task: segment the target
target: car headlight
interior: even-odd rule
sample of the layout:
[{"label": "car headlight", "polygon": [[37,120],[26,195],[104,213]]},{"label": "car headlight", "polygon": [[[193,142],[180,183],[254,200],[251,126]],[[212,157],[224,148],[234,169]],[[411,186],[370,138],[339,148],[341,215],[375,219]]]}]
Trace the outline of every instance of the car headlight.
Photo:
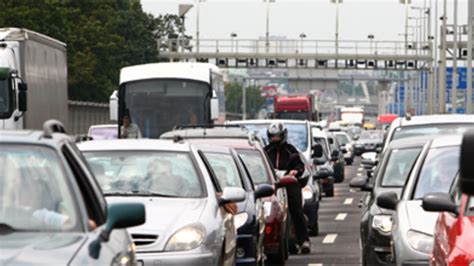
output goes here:
[{"label": "car headlight", "polygon": [[205,236],[205,230],[203,226],[199,224],[193,224],[180,229],[174,233],[167,243],[165,247],[165,251],[181,251],[190,250],[195,248],[202,244],[204,240]]},{"label": "car headlight", "polygon": [[407,231],[407,238],[408,242],[412,248],[420,252],[428,254],[432,252],[433,246],[433,236],[427,234],[412,230]]},{"label": "car headlight", "polygon": [[306,199],[311,199],[313,197],[313,193],[312,189],[308,186],[306,186],[302,189],[303,199],[308,200]]},{"label": "car headlight", "polygon": [[113,266],[129,266],[134,265],[134,261],[129,254],[124,254],[120,253],[119,255],[114,258],[111,264]]},{"label": "car headlight", "polygon": [[248,218],[248,214],[244,212],[242,213],[236,214],[234,217],[234,224],[236,229],[240,228],[242,226],[247,222]]},{"label": "car headlight", "polygon": [[270,216],[272,208],[272,202],[264,202],[264,205],[263,203],[265,217],[266,219],[269,215]]},{"label": "car headlight", "polygon": [[386,235],[391,233],[392,229],[392,219],[391,215],[374,215],[372,222],[372,228],[376,229],[377,230]]}]

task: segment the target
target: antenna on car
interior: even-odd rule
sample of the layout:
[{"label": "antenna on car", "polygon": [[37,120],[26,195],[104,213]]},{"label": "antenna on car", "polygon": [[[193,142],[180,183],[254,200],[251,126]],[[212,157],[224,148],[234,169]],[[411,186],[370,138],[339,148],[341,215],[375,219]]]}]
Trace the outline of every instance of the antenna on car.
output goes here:
[{"label": "antenna on car", "polygon": [[173,138],[173,142],[176,143],[180,143],[184,142],[184,138],[180,135],[174,135]]},{"label": "antenna on car", "polygon": [[411,114],[407,112],[405,116],[405,119],[408,121],[412,120],[411,119]]}]

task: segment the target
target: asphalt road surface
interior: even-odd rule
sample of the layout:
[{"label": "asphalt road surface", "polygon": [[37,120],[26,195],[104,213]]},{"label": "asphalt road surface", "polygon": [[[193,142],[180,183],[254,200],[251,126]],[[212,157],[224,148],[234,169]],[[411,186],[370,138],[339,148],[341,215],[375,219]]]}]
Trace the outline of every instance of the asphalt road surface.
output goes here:
[{"label": "asphalt road surface", "polygon": [[348,184],[352,178],[361,175],[366,175],[366,170],[364,170],[360,164],[360,157],[356,157],[352,166],[346,166],[344,183],[336,184],[334,198],[323,197],[320,207],[319,214],[319,221],[320,231],[319,236],[311,238],[312,245],[310,254],[304,255],[291,255],[286,265],[307,265],[311,266],[332,265],[360,265],[359,231],[360,211],[358,205],[365,192],[356,191],[349,188]]}]

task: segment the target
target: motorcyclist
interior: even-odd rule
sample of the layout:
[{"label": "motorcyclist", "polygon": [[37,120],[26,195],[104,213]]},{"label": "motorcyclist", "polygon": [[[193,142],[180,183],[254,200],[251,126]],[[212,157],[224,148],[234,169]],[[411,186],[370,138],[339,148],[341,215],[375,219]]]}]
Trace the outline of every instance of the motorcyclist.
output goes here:
[{"label": "motorcyclist", "polygon": [[[287,142],[288,135],[288,131],[282,122],[273,122],[267,130],[267,134],[269,142],[265,149],[274,167],[279,170],[285,171],[287,175],[293,176],[299,179],[302,175],[304,171],[304,164],[300,157],[298,150],[292,145]],[[288,196],[288,202],[289,210],[296,234],[298,248],[301,253],[306,254],[310,253],[310,244],[306,221],[304,214],[302,203],[302,191],[301,193],[302,184],[298,183],[286,188]]]}]

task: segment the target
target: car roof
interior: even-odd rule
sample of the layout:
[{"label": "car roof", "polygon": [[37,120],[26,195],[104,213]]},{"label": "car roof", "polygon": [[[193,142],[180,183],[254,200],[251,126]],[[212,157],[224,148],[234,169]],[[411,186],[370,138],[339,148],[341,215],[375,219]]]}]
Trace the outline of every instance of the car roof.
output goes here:
[{"label": "car roof", "polygon": [[208,142],[210,143],[193,143],[193,147],[194,147],[199,150],[206,152],[212,152],[221,153],[230,154],[232,148],[224,146],[214,145],[210,144],[213,142]]},{"label": "car roof", "polygon": [[239,120],[229,121],[226,123],[231,124],[270,124],[274,122],[281,122],[284,124],[305,124],[309,121],[303,120],[294,120],[276,119],[257,119],[253,120]]},{"label": "car roof", "polygon": [[203,138],[213,138],[211,139],[220,138],[224,138],[228,139],[231,138],[244,139],[248,139],[250,133],[248,129],[244,128],[240,128],[226,127],[222,128],[191,128],[176,130],[171,131],[163,133],[159,138],[166,139],[171,139],[177,137],[175,136],[180,136],[185,139],[198,138],[202,139]]},{"label": "car roof", "polygon": [[399,149],[416,147],[420,147],[424,146],[427,142],[434,138],[432,137],[434,136],[421,136],[417,137],[412,137],[399,139],[392,141],[389,145],[390,149]]},{"label": "car roof", "polygon": [[255,144],[255,145],[250,144],[248,140],[249,139],[206,139],[202,138],[202,139],[197,138],[195,139],[190,139],[189,142],[196,145],[204,144],[221,146],[230,147],[235,149],[239,149],[256,150],[261,149],[259,145]]},{"label": "car roof", "polygon": [[118,128],[118,125],[116,124],[102,124],[98,125],[94,125],[90,126],[91,129],[102,128]]},{"label": "car roof", "polygon": [[453,146],[460,146],[462,142],[462,135],[460,134],[452,134],[454,135],[449,135],[441,136],[434,138],[431,144],[431,148],[437,148]]},{"label": "car roof", "polygon": [[418,125],[446,123],[454,124],[465,123],[474,123],[474,115],[458,114],[439,114],[437,115],[430,115],[414,116],[409,119],[405,117],[400,117],[396,119],[392,122],[399,126],[407,126]]},{"label": "car roof", "polygon": [[47,136],[43,131],[33,130],[0,130],[0,143],[15,144],[23,144],[46,145],[52,147],[58,147],[59,143],[64,141],[68,141],[72,142],[71,137],[65,134],[59,133],[53,133]]},{"label": "car roof", "polygon": [[148,139],[119,139],[115,140],[88,141],[77,144],[78,148],[82,151],[105,151],[103,150],[112,151],[134,151],[138,150],[143,151],[167,151],[188,152],[190,151],[190,147],[189,143],[184,141],[176,142],[170,140]]}]

